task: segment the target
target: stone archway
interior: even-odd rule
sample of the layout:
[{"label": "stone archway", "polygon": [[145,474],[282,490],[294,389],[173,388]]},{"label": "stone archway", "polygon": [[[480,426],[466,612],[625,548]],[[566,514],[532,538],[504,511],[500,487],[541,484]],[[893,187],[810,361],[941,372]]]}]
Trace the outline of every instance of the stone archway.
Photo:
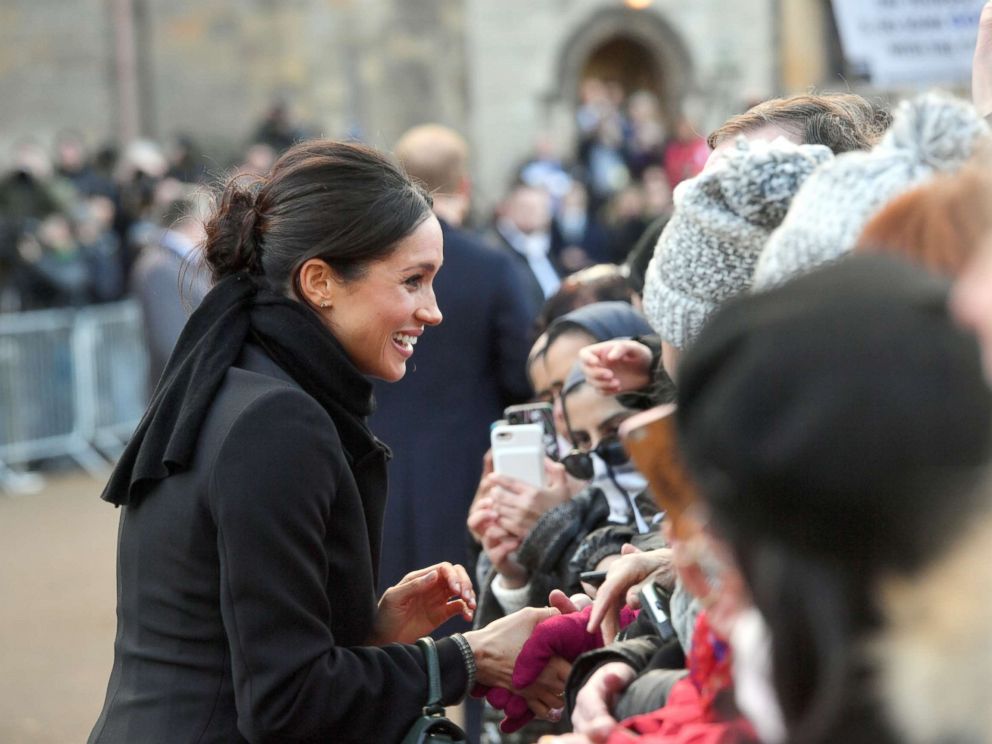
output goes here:
[{"label": "stone archway", "polygon": [[557,90],[548,96],[548,104],[561,115],[565,109],[573,110],[578,101],[580,84],[588,74],[606,75],[628,88],[639,87],[654,91],[658,96],[666,123],[672,125],[681,115],[683,102],[692,85],[693,73],[691,60],[687,47],[678,34],[660,14],[651,11],[622,8],[610,8],[596,12],[576,29],[563,43],[558,57],[556,74]]}]

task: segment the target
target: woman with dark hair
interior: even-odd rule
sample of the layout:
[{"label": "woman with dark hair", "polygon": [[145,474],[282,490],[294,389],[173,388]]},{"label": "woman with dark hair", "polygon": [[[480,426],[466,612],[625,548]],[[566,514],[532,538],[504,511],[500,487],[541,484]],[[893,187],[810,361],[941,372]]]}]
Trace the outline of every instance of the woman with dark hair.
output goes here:
[{"label": "woman with dark hair", "polygon": [[[187,323],[142,421],[102,495],[122,509],[118,555],[118,625],[114,664],[102,713],[90,742],[398,741],[423,709],[428,689],[426,657],[413,642],[453,615],[473,616],[474,594],[463,567],[441,563],[409,574],[376,603],[375,588],[389,451],[369,430],[364,420],[373,407],[369,377],[400,380],[421,333],[442,321],[431,284],[443,261],[441,233],[427,194],[390,161],[369,147],[313,140],[290,148],[267,177],[235,178],[225,188],[216,213],[207,225],[204,254],[216,284]],[[436,642],[444,704],[458,701],[474,683],[508,686],[513,656],[536,622],[556,612],[543,608],[518,614],[496,625]],[[557,706],[559,685],[537,685],[526,695],[538,716]]]}]

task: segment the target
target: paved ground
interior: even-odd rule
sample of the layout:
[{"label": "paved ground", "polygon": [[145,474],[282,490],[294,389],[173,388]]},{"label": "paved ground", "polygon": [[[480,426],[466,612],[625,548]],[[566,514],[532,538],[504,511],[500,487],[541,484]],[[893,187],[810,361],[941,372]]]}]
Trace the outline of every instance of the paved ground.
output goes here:
[{"label": "paved ground", "polygon": [[115,548],[118,511],[98,499],[102,484],[82,474],[52,478],[43,493],[29,496],[10,496],[0,493],[0,742],[7,744],[68,744],[84,742],[100,710],[111,665],[115,624]]}]

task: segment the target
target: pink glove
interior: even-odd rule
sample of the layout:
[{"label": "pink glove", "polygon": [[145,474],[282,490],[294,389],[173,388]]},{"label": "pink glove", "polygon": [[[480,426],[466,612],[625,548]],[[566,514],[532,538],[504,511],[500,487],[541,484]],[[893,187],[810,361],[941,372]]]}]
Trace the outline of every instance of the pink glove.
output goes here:
[{"label": "pink glove", "polygon": [[[513,688],[524,689],[535,683],[551,659],[556,656],[573,661],[584,652],[602,647],[602,638],[600,633],[589,634],[585,629],[592,610],[591,605],[580,612],[552,617],[539,623],[523,646],[516,662],[512,679]],[[485,697],[493,708],[504,711],[505,716],[499,725],[502,733],[514,733],[535,718],[523,697],[508,690],[476,685],[472,692],[475,697]],[[637,617],[638,612],[625,607],[621,610],[620,623],[621,630],[626,627]]]},{"label": "pink glove", "polygon": [[[556,656],[571,662],[585,652],[603,647],[601,633],[588,633],[586,629],[592,610],[591,605],[581,611],[549,618],[539,623],[523,646],[515,664],[512,680],[513,686],[518,689],[524,689],[535,683],[551,659]],[[626,628],[637,616],[638,612],[624,606],[620,615],[620,629]]]}]

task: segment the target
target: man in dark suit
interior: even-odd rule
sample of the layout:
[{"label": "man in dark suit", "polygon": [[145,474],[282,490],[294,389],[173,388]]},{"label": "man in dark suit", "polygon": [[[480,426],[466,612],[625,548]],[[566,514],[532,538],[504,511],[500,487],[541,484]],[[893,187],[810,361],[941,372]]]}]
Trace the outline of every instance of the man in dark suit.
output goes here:
[{"label": "man in dark suit", "polygon": [[536,312],[509,257],[459,227],[468,211],[470,194],[466,142],[452,130],[436,125],[424,125],[408,131],[395,146],[396,154],[412,176],[424,182],[434,197],[434,211],[441,223],[444,240],[444,264],[433,285],[444,318],[443,323],[420,340],[412,367],[399,383],[376,385],[377,410],[369,422],[374,432],[394,450],[389,467],[389,500],[386,510],[379,587],[389,587],[409,571],[441,561],[464,563],[467,558],[465,519],[481,474],[482,458],[489,445],[489,427],[507,405],[527,400],[531,392],[525,371],[531,321]]}]

